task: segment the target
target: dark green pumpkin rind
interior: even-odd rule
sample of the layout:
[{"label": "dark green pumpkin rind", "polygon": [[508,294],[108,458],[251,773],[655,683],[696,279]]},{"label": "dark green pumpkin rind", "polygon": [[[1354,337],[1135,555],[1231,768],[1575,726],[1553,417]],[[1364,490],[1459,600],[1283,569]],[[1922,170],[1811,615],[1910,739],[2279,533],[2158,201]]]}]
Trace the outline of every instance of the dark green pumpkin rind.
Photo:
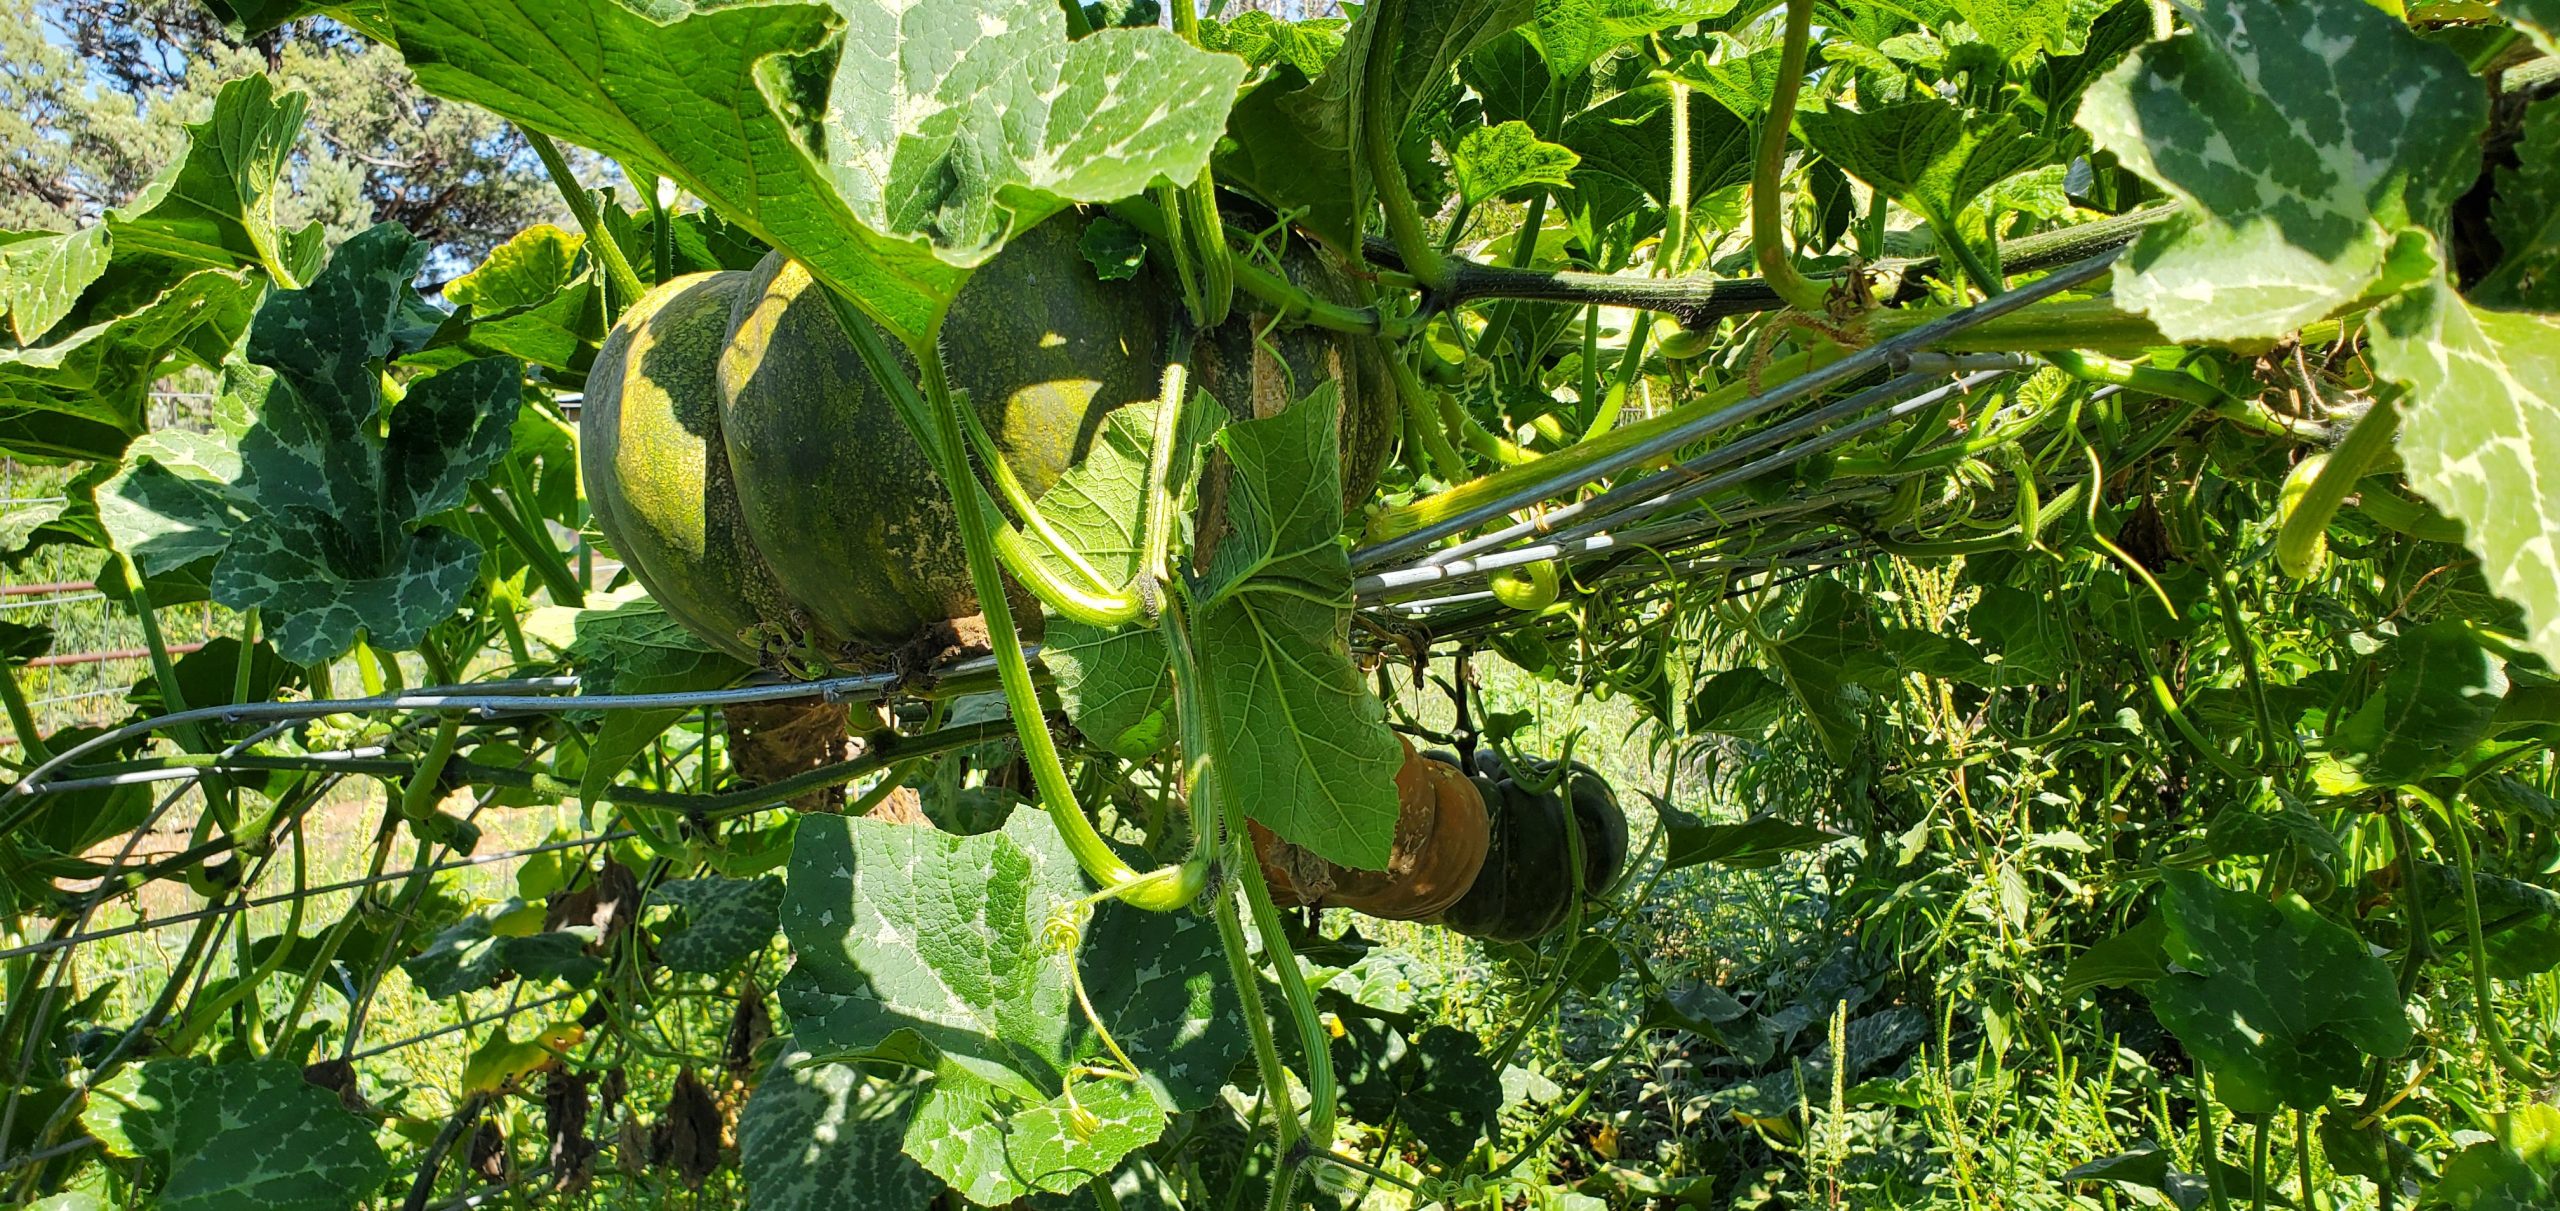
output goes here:
[{"label": "dark green pumpkin rind", "polygon": [[1475,778],[1489,808],[1489,840],[1484,864],[1468,893],[1441,915],[1440,922],[1456,932],[1491,942],[1528,942],[1551,932],[1565,920],[1573,899],[1570,873],[1558,856],[1566,852],[1568,819],[1561,797],[1531,794],[1512,782]]},{"label": "dark green pumpkin rind", "polygon": [[[1328,381],[1341,388],[1340,463],[1346,511],[1356,513],[1374,486],[1393,448],[1397,420],[1394,385],[1383,348],[1372,338],[1310,327],[1272,329],[1270,311],[1240,307],[1229,319],[1195,343],[1192,371],[1195,383],[1212,394],[1236,420],[1272,416]],[[1285,278],[1327,302],[1356,302],[1349,278],[1313,248],[1295,243],[1280,262]]]},{"label": "dark green pumpkin rind", "polygon": [[[934,623],[978,612],[949,499],[912,436],[839,329],[832,310],[807,272],[777,256],[768,259],[737,303],[730,340],[719,366],[723,418],[749,529],[768,552],[784,587],[825,621],[858,641],[879,645],[903,644]],[[1062,218],[1018,237],[973,277],[954,305],[942,341],[954,388],[966,392],[1009,466],[1033,494],[1044,492],[1086,450],[1110,410],[1156,395],[1163,365],[1163,297],[1143,283],[1101,283],[1076,248],[1082,225]]]},{"label": "dark green pumpkin rind", "polygon": [[580,460],[591,508],[608,540],[661,607],[707,642],[742,661],[757,662],[767,641],[796,633],[795,610],[742,526],[721,431],[717,385],[711,370],[726,339],[731,304],[746,283],[743,273],[692,274],[663,284],[635,304],[609,333],[591,370],[580,414]]}]

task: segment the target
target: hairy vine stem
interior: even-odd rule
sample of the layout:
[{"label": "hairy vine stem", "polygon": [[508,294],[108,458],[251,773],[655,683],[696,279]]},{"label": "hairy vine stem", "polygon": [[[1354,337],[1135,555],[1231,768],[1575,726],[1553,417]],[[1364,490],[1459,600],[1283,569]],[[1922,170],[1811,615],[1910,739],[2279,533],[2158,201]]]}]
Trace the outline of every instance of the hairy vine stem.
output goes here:
[{"label": "hairy vine stem", "polygon": [[1788,307],[1811,314],[1823,313],[1825,301],[1823,290],[1799,274],[1786,243],[1782,187],[1790,131],[1804,77],[1810,42],[1813,0],[1786,0],[1786,17],[1782,56],[1772,98],[1761,119],[1762,130],[1751,188],[1752,240],[1757,263],[1768,286]]},{"label": "hairy vine stem", "polygon": [[519,124],[518,128],[537,155],[585,235],[588,248],[602,266],[614,302],[608,309],[609,320],[634,303],[646,292],[636,272],[604,222],[591,194],[579,183],[556,143],[545,133],[532,127]]}]

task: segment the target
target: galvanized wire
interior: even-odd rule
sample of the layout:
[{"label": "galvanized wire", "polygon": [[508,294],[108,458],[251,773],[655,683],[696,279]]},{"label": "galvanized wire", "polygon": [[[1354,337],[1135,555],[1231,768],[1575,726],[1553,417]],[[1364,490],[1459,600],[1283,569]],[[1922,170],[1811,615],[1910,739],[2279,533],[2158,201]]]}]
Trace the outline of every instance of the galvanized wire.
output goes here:
[{"label": "galvanized wire", "polygon": [[[538,678],[454,685],[352,699],[236,704],[174,712],[110,729],[54,756],[0,792],[0,806],[8,806],[46,784],[49,776],[90,753],[163,730],[202,723],[304,721],[336,715],[405,711],[464,712],[486,720],[508,715],[679,709],[817,699],[832,701],[876,700],[914,679],[898,674],[865,674],[807,681],[763,683],[728,689],[647,694],[539,696],[548,692],[576,690],[575,677]],[[936,681],[982,675],[994,669],[993,657],[978,657],[949,664],[930,675]],[[1037,645],[1024,645],[1025,656],[1037,656]],[[0,834],[5,834],[17,821],[0,822]]]},{"label": "galvanized wire", "polygon": [[1351,555],[1355,571],[1371,570],[1430,550],[1442,540],[1579,489],[1598,480],[1669,455],[1712,434],[1799,399],[1853,382],[1879,369],[1907,373],[1915,357],[1936,343],[2098,278],[2121,253],[2118,248],[2056,271],[2034,282],[1880,342],[1731,405],[1685,423],[1609,457],[1539,479],[1486,503],[1396,538],[1355,550]]}]

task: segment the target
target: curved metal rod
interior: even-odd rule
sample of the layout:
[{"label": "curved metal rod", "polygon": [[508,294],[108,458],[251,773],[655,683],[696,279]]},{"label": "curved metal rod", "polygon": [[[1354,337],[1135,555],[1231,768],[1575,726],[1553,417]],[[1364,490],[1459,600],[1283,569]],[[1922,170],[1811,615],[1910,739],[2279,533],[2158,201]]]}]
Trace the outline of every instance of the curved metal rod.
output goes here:
[{"label": "curved metal rod", "polygon": [[1878,483],[1817,496],[1723,515],[1707,514],[1665,521],[1616,532],[1579,533],[1450,562],[1417,564],[1355,579],[1354,594],[1368,604],[1404,610],[1416,603],[1393,600],[1396,593],[1418,587],[1444,585],[1478,575],[1540,561],[1622,550],[1676,550],[1693,540],[1711,540],[1724,531],[1762,521],[1779,519],[1886,494]]},{"label": "curved metal rod", "polygon": [[[877,698],[910,679],[897,674],[866,674],[809,681],[752,685],[720,690],[641,694],[538,697],[545,692],[576,689],[577,678],[542,678],[437,687],[417,691],[350,699],[234,704],[175,712],[112,729],[55,755],[0,792],[0,807],[17,803],[54,772],[91,753],[162,729],[199,723],[234,723],[313,720],[333,715],[412,710],[469,712],[486,719],[508,714],[563,714],[572,712],[695,708],[820,698],[830,701]],[[973,657],[932,671],[932,679],[971,675],[994,669],[991,657]],[[0,836],[7,836],[23,823],[23,811],[0,822]],[[1025,656],[1037,656],[1037,645],[1025,645]]]},{"label": "curved metal rod", "polygon": [[[1742,457],[1792,439],[1882,404],[1889,404],[1931,386],[1946,372],[1978,372],[1961,381],[1969,385],[1987,382],[2005,372],[2030,368],[2033,360],[2013,353],[1947,357],[1944,368],[1917,369],[1824,407],[1790,419],[1707,452],[1687,462],[1595,497],[1541,511],[1531,518],[1431,553],[1420,564],[1447,564],[1533,536],[1560,533],[1588,535],[1607,525],[1606,521],[1567,528],[1564,523],[1587,517],[1606,518],[1627,511],[1627,501],[1640,501],[1674,483],[1697,479]],[[1829,446],[1811,442],[1792,449],[1794,459],[1808,456]],[[1791,457],[1771,465],[1766,459],[1752,465],[1764,468],[1793,461]],[[1932,404],[1947,394],[1943,389],[1925,397]]]},{"label": "curved metal rod", "polygon": [[2117,248],[2077,263],[2014,290],[1927,323],[1663,433],[1619,453],[1514,490],[1501,497],[1405,535],[1352,551],[1354,571],[1369,569],[1428,550],[1442,540],[1629,468],[1664,457],[1707,435],[1794,400],[1848,383],[1878,369],[1907,370],[1913,357],[1935,343],[2091,281],[2107,271],[2122,251]]},{"label": "curved metal rod", "polygon": [[[1620,516],[1639,513],[1650,516],[1736,486],[1842,444],[1935,405],[1954,394],[1969,392],[2011,373],[2006,369],[1981,372],[1909,397],[1792,446],[1710,475],[1733,458],[1785,439],[1780,426],[1594,499],[1591,511],[1600,515],[1565,530],[1559,537],[1572,540],[1601,532]],[[1886,397],[1862,395],[1803,419],[1821,418],[1826,422],[1861,410]]]}]

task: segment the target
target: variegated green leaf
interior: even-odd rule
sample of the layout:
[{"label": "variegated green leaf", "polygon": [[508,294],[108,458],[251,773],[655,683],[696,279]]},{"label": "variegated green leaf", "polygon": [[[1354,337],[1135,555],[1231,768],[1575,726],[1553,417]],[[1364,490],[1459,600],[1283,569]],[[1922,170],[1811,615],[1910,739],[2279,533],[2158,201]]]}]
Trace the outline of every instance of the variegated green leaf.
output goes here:
[{"label": "variegated green leaf", "polygon": [[837,0],[845,24],[840,55],[813,140],[834,185],[863,225],[894,238],[926,238],[944,259],[964,267],[983,263],[1010,237],[1069,203],[1105,201],[1136,195],[1157,178],[1184,184],[1198,176],[1221,132],[1244,67],[1240,59],[1201,51],[1165,29],[1107,29],[1070,42],[1064,14],[1053,0]]},{"label": "variegated green leaf", "polygon": [[2179,968],[2148,986],[2153,1009],[2214,1077],[2216,1094],[2224,1103],[2246,1113],[2267,1113],[2284,1106],[2307,1110],[2327,1103],[2334,1085],[2354,1083],[2362,1068],[2359,1054],[2391,1058],[2407,1046],[2412,1033],[2390,971],[2352,930],[2324,917],[2296,896],[2272,904],[2264,896],[2221,888],[2196,871],[2163,871],[2167,953]]},{"label": "variegated green leaf", "polygon": [[826,1211],[855,1206],[892,1211],[921,1211],[941,1193],[942,1184],[904,1153],[906,1131],[923,1088],[921,1080],[872,1078],[850,1063],[816,1061],[805,1049],[785,1047],[748,1098],[737,1125],[740,1169],[755,1207],[778,1211]]},{"label": "variegated green leaf", "polygon": [[441,999],[497,985],[511,974],[534,978],[557,978],[572,984],[585,984],[603,971],[602,961],[583,952],[591,939],[584,934],[563,930],[517,935],[497,933],[498,922],[525,907],[512,899],[493,909],[468,916],[440,933],[424,951],[401,964],[412,983],[428,997]]},{"label": "variegated green leaf", "polygon": [[2456,55],[2367,4],[2226,0],[2191,10],[2195,32],[2143,47],[2088,92],[2077,119],[2102,147],[2188,204],[2179,217],[2146,231],[2115,269],[2116,297],[2122,305],[2147,315],[2173,340],[2270,340],[2332,312],[2385,282],[2387,254],[2401,229],[2438,222],[2474,177],[2486,107],[2484,89]]},{"label": "variegated green leaf", "polygon": [[427,251],[397,226],[385,224],[351,238],[309,288],[271,295],[252,325],[245,364],[227,371],[232,390],[256,402],[258,422],[241,441],[242,495],[252,513],[214,569],[214,599],[236,609],[262,607],[274,621],[273,642],[285,657],[306,664],[340,655],[364,632],[380,647],[406,648],[459,606],[476,573],[481,551],[469,537],[426,520],[463,503],[469,483],[504,457],[520,395],[521,368],[510,358],[482,358],[410,382],[384,422],[380,366],[412,331],[418,299],[411,284]]},{"label": "variegated green leaf", "polygon": [[83,1125],[113,1153],[142,1159],[159,1185],[154,1207],[170,1211],[339,1211],[353,1208],[377,1193],[387,1166],[370,1124],[345,1110],[336,1094],[305,1082],[297,1065],[274,1059],[214,1065],[195,1059],[160,1059],[128,1066],[93,1091],[81,1115]]},{"label": "variegated green leaf", "polygon": [[1142,1087],[1123,1080],[1084,1078],[1071,1090],[1042,1101],[1025,1103],[966,1069],[947,1064],[935,1075],[929,1094],[920,1101],[907,1133],[907,1152],[975,1205],[1004,1206],[1040,1193],[1066,1194],[1107,1175],[1131,1152],[1153,1142],[1163,1131],[1167,1115]]},{"label": "variegated green leaf", "polygon": [[2472,306],[2440,279],[2402,295],[2377,312],[2370,355],[2378,372],[2409,387],[2399,448],[2410,484],[2445,513],[2465,523],[2465,543],[2481,557],[2480,570],[2494,590],[2523,607],[2528,623],[2527,643],[2546,659],[2560,666],[2560,499],[2547,486],[2560,467],[2560,316],[2487,311]]},{"label": "variegated green leaf", "polygon": [[399,48],[425,90],[472,103],[666,177],[767,242],[786,249],[904,341],[929,333],[967,276],[934,258],[925,244],[891,239],[862,227],[830,182],[837,169],[815,158],[807,125],[822,121],[835,53],[829,37],[839,23],[832,11],[818,4],[752,3],[700,10],[667,4],[645,13],[616,0],[391,0]]},{"label": "variegated green leaf", "polygon": [[2473,297],[2490,305],[2560,311],[2560,100],[2547,99],[2532,106],[2526,113],[2514,151],[2518,163],[2498,170],[2491,227],[2501,246],[2502,260],[2473,290]]},{"label": "variegated green leaf", "polygon": [[681,924],[658,931],[657,958],[672,971],[712,974],[727,971],[763,949],[777,932],[785,887],[778,877],[747,879],[706,878],[670,881],[651,889],[647,903],[674,907],[682,913]]}]

